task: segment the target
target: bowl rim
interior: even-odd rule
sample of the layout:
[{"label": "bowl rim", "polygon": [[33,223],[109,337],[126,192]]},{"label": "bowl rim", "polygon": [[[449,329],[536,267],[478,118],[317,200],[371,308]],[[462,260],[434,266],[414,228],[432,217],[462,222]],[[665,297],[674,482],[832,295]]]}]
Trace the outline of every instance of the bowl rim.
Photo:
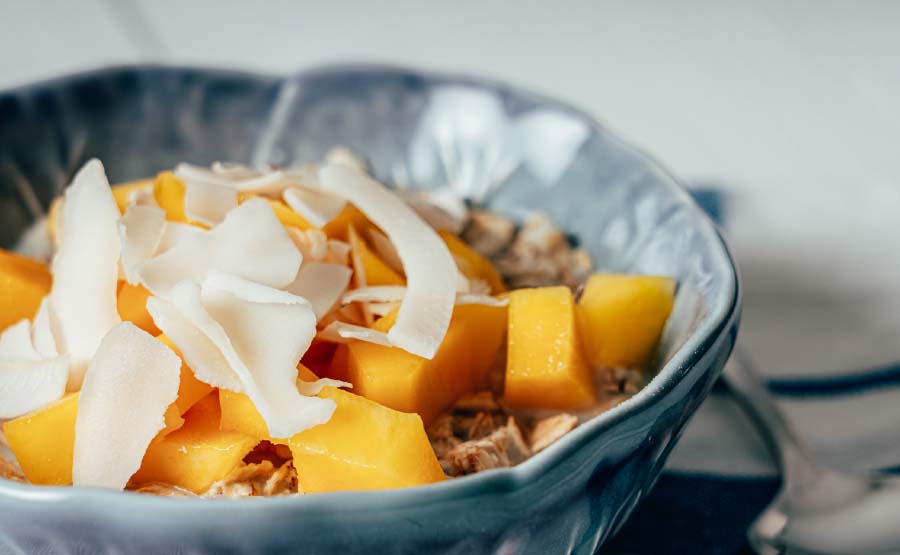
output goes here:
[{"label": "bowl rim", "polygon": [[150,63],[116,64],[71,73],[0,90],[0,100],[68,83],[106,77],[126,72],[168,71],[268,80],[279,90],[287,84],[326,75],[343,73],[402,74],[427,80],[474,86],[507,92],[575,115],[597,133],[639,159],[663,187],[667,188],[694,217],[694,223],[709,245],[715,272],[723,276],[723,285],[703,322],[650,381],[631,398],[585,422],[551,446],[515,467],[490,470],[459,478],[421,486],[383,490],[334,492],[298,496],[209,500],[201,498],[174,498],[87,487],[57,486],[39,486],[0,479],[0,499],[46,504],[75,503],[86,509],[91,506],[105,513],[129,510],[165,509],[169,515],[194,513],[201,506],[204,513],[221,515],[252,503],[263,503],[274,510],[290,509],[320,513],[334,511],[349,513],[422,507],[481,496],[512,492],[534,482],[551,467],[561,463],[594,437],[636,415],[675,388],[691,371],[739,314],[742,295],[738,271],[728,247],[716,226],[686,191],[679,180],[652,155],[611,132],[593,116],[569,104],[502,81],[462,73],[425,70],[392,64],[350,62],[323,64],[289,74],[259,72],[215,66]]}]

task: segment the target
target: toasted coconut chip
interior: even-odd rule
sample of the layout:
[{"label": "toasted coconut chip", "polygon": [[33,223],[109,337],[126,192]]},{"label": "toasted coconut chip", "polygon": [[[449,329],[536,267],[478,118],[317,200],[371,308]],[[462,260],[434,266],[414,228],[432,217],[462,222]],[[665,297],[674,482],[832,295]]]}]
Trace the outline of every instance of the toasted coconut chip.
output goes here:
[{"label": "toasted coconut chip", "polygon": [[202,181],[186,180],[185,185],[184,210],[186,217],[209,226],[214,226],[222,222],[228,213],[238,206],[237,191],[224,186],[207,183]]},{"label": "toasted coconut chip", "polygon": [[387,234],[397,249],[407,278],[407,293],[400,307],[397,320],[388,335],[393,344],[409,352],[429,359],[433,358],[447,331],[452,313],[456,287],[456,264],[441,238],[401,200],[378,182],[347,166],[331,165],[320,169],[320,181],[322,186],[348,199]]},{"label": "toasted coconut chip", "polygon": [[5,329],[0,335],[0,361],[36,361],[41,359],[42,357],[34,347],[31,334],[31,323],[28,319],[24,319]]},{"label": "toasted coconut chip", "polygon": [[294,281],[284,289],[289,292],[308,300],[318,321],[334,307],[348,286],[352,272],[348,267],[337,264],[307,261],[303,263]]},{"label": "toasted coconut chip", "polygon": [[377,229],[373,228],[369,230],[369,237],[376,253],[390,268],[399,273],[403,273],[402,263],[395,247],[388,237]]},{"label": "toasted coconut chip", "polygon": [[316,335],[318,339],[338,343],[345,343],[351,340],[358,340],[385,346],[393,346],[386,333],[369,328],[338,321],[334,321]]},{"label": "toasted coconut chip", "polygon": [[348,304],[352,302],[398,302],[403,300],[407,290],[406,286],[372,286],[370,287],[360,288],[349,291],[341,298],[342,304]]},{"label": "toasted coconut chip", "polygon": [[0,418],[14,418],[35,410],[61,398],[65,393],[69,372],[68,357],[63,356],[39,360],[0,360]]},{"label": "toasted coconut chip", "polygon": [[290,187],[283,192],[283,200],[289,207],[302,216],[311,224],[320,228],[324,226],[340,214],[346,204],[346,200],[327,192],[295,187]]},{"label": "toasted coconut chip", "polygon": [[406,190],[399,192],[405,201],[414,209],[419,216],[435,229],[450,231],[455,234],[459,234],[462,230],[468,217],[468,208],[458,194],[449,189],[435,189],[433,190]]},{"label": "toasted coconut chip", "polygon": [[[201,281],[212,271],[226,272],[271,287],[284,287],[293,281],[297,274],[302,256],[264,199],[254,199],[244,203],[229,213],[223,222],[208,232],[179,232],[174,244],[164,252],[143,265],[140,274],[142,284],[156,296],[167,298],[175,284],[186,279]],[[162,243],[170,242],[164,237]]]},{"label": "toasted coconut chip", "polygon": [[256,176],[237,179],[233,177],[219,174],[207,168],[184,163],[179,163],[173,171],[177,177],[186,182],[193,181],[226,187],[238,191],[249,191],[264,194],[279,194],[283,189],[291,184],[292,180],[282,171],[271,171],[260,173]]},{"label": "toasted coconut chip", "polygon": [[34,347],[42,358],[52,358],[58,356],[59,354],[55,337],[55,318],[52,313],[49,295],[43,299],[33,322],[31,333]]},{"label": "toasted coconut chip", "polygon": [[368,302],[367,306],[370,312],[375,316],[382,317],[388,314],[394,310],[399,306],[399,302]]},{"label": "toasted coconut chip", "polygon": [[58,324],[56,340],[60,352],[69,354],[71,363],[68,388],[75,391],[80,387],[84,371],[108,331],[121,321],[117,310],[117,286],[119,254],[121,250],[117,224],[120,214],[101,163],[97,160],[90,160],[76,175],[71,186],[66,191],[63,210],[65,225],[61,235],[61,244],[53,263],[53,284],[50,296],[53,310]]},{"label": "toasted coconut chip", "polygon": [[126,322],[116,326],[106,335],[88,369],[80,395],[76,421],[72,476],[74,485],[96,486],[123,490],[132,475],[137,471],[148,446],[157,433],[165,427],[164,413],[176,399],[179,387],[181,360],[170,348],[130,323]]},{"label": "toasted coconut chip", "polygon": [[[182,317],[177,326],[169,326],[172,320],[157,317],[154,313],[166,303],[148,303],[155,322],[182,352],[186,361],[201,381],[247,394],[263,417],[273,438],[283,438],[328,421],[335,408],[334,401],[301,395],[296,386],[297,366],[315,334],[315,316],[309,303],[302,298],[233,276],[214,272],[201,286],[189,281],[180,282],[173,290],[172,305]],[[226,362],[231,374],[223,371],[222,360]],[[207,338],[203,341],[197,337],[198,332]],[[210,353],[210,343],[218,353]]]},{"label": "toasted coconut chip", "polygon": [[328,254],[325,259],[330,262],[345,265],[349,265],[349,257],[351,248],[349,244],[338,240],[328,239],[327,242]]},{"label": "toasted coconut chip", "polygon": [[163,236],[166,227],[165,212],[162,208],[147,206],[129,206],[118,224],[118,229],[121,246],[121,263],[126,279],[130,284],[135,285],[140,282],[139,271],[141,265],[152,257],[155,253]]},{"label": "toasted coconut chip", "polygon": [[510,303],[508,297],[504,298],[497,298],[489,295],[477,294],[458,294],[456,300],[456,304],[459,305],[475,304],[496,307],[501,307],[506,306]]},{"label": "toasted coconut chip", "polygon": [[324,232],[314,229],[306,230],[302,230],[292,227],[287,227],[286,229],[290,238],[302,255],[304,260],[322,261],[327,257],[329,252],[328,239]]}]

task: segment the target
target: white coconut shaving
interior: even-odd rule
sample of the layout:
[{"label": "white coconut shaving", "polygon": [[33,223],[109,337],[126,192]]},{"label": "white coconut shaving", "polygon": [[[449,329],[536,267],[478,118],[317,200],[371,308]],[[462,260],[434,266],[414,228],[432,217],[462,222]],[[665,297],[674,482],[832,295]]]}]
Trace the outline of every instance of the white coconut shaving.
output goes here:
[{"label": "white coconut shaving", "polygon": [[404,286],[369,286],[371,287],[358,288],[350,291],[343,295],[340,302],[347,304],[354,302],[376,302],[381,303],[402,301],[408,289]]},{"label": "white coconut shaving", "polygon": [[49,295],[43,299],[37,312],[34,318],[31,331],[34,348],[39,353],[42,358],[52,358],[59,355],[59,351],[57,345],[55,327],[55,317],[52,312]]},{"label": "white coconut shaving", "polygon": [[[214,272],[200,285],[191,281],[183,281],[174,288],[171,303],[151,299],[148,306],[156,324],[179,349],[199,380],[220,387],[248,395],[265,421],[272,437],[284,438],[328,421],[335,410],[334,401],[301,395],[296,386],[297,366],[316,333],[316,319],[310,304],[303,298],[231,275]],[[229,371],[224,371],[223,360]]]},{"label": "white coconut shaving", "polygon": [[352,272],[349,268],[343,265],[311,261],[304,261],[294,281],[284,289],[295,295],[305,298],[310,303],[318,321],[334,307],[349,284]]},{"label": "white coconut shaving", "polygon": [[323,227],[339,215],[346,205],[346,201],[340,197],[323,191],[318,191],[306,188],[292,187],[284,190],[283,199],[287,205],[314,226],[319,228]]},{"label": "white coconut shaving", "polygon": [[184,212],[186,216],[190,219],[204,224],[211,227],[220,224],[229,212],[238,206],[237,191],[230,188],[201,181],[185,180]]},{"label": "white coconut shaving", "polygon": [[69,374],[68,357],[43,357],[34,346],[32,339],[32,323],[25,319],[9,327],[0,334],[0,418],[14,418],[39,408],[59,399],[64,395]]},{"label": "white coconut shaving", "polygon": [[394,310],[399,306],[399,302],[368,302],[367,306],[370,312],[375,316],[382,317],[388,314]]},{"label": "white coconut shaving", "polygon": [[327,326],[316,335],[319,339],[335,343],[346,343],[352,340],[357,340],[376,344],[389,347],[393,346],[386,333],[366,327],[347,323],[339,321],[334,321]]},{"label": "white coconut shaving", "polygon": [[165,427],[164,413],[177,397],[180,379],[181,359],[168,347],[131,323],[125,322],[116,326],[106,335],[88,369],[80,395],[76,420],[72,475],[74,485],[123,489],[132,475],[138,470],[147,448],[157,433]]},{"label": "white coconut shaving", "polygon": [[121,264],[126,280],[133,285],[137,285],[140,281],[139,270],[144,263],[154,256],[162,239],[166,226],[165,211],[159,207],[132,205],[128,207],[125,214],[118,223],[118,229],[121,245]]},{"label": "white coconut shaving", "polygon": [[397,321],[388,334],[393,344],[411,353],[430,359],[435,355],[448,329],[455,299],[457,267],[442,238],[400,199],[377,181],[347,166],[329,165],[321,169],[319,174],[320,184],[326,189],[342,196],[351,202],[386,233],[396,247],[407,276],[407,293],[400,306]]},{"label": "white coconut shaving", "polygon": [[80,387],[85,369],[108,331],[121,321],[117,310],[117,287],[119,255],[121,250],[117,224],[120,214],[101,163],[95,159],[86,163],[76,175],[71,185],[66,191],[63,209],[65,226],[62,230],[60,247],[53,261],[53,282],[50,299],[56,322],[57,348],[70,357],[69,390],[76,390]]},{"label": "white coconut shaving", "polygon": [[479,294],[458,294],[456,300],[456,305],[481,305],[493,307],[501,307],[508,306],[509,302],[509,298],[497,298],[489,295]]},{"label": "white coconut shaving", "polygon": [[325,233],[318,229],[302,230],[293,227],[287,227],[286,229],[290,237],[302,255],[304,260],[321,261],[327,259],[329,252],[329,242]]},{"label": "white coconut shaving", "polygon": [[228,273],[271,287],[282,288],[293,281],[300,266],[302,256],[266,201],[261,199],[254,199],[244,203],[230,212],[222,223],[207,232],[181,232],[171,247],[143,264],[140,274],[142,284],[157,297],[168,298],[174,285],[183,280],[203,281],[212,270]]},{"label": "white coconut shaving", "polygon": [[31,320],[24,319],[5,329],[0,336],[0,361],[36,361],[42,358],[34,346],[31,334]]},{"label": "white coconut shaving", "polygon": [[229,188],[235,191],[243,191],[274,195],[279,194],[287,187],[295,182],[281,170],[271,170],[259,172],[252,172],[245,168],[237,169],[237,166],[232,165],[229,171],[222,171],[224,166],[219,165],[218,170],[193,165],[185,163],[180,163],[175,167],[174,174],[185,183],[190,182],[204,183]]}]

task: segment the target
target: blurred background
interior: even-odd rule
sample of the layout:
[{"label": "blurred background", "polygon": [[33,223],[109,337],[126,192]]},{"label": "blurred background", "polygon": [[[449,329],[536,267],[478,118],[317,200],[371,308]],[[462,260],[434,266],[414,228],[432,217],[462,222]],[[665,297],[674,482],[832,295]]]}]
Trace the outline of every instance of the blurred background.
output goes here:
[{"label": "blurred background", "polygon": [[[573,103],[655,157],[718,208],[723,229],[738,257],[747,294],[740,343],[767,375],[786,412],[822,457],[848,466],[900,467],[900,460],[900,242],[900,2],[757,1],[515,2],[463,1],[441,4],[414,1],[362,2],[80,0],[74,1],[3,2],[0,18],[0,89],[101,66],[140,62],[218,66],[280,75],[333,62],[378,62],[478,75],[508,82]],[[719,533],[694,523],[730,504],[743,504],[747,520],[767,502],[777,483],[768,456],[724,393],[712,396],[691,424],[655,494],[636,519],[672,515],[675,493],[698,474],[727,477],[726,488],[699,490],[697,503],[658,537],[670,547],[678,528],[700,535],[741,537],[744,520]],[[640,528],[632,528],[618,546],[631,551]]]}]

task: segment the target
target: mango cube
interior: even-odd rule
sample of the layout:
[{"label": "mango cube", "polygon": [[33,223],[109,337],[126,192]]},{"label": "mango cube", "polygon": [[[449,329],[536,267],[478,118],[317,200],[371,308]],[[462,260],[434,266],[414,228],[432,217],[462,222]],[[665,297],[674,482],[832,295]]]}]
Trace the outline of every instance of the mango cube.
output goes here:
[{"label": "mango cube", "polygon": [[193,223],[186,215],[184,210],[185,186],[183,182],[171,172],[166,171],[159,173],[155,180],[153,191],[154,197],[158,205],[166,211],[166,220],[181,223]]},{"label": "mango cube", "polygon": [[361,232],[364,232],[374,225],[360,210],[348,202],[339,214],[324,226],[323,230],[330,239],[335,239],[347,242],[349,239],[349,228],[352,227]]},{"label": "mango cube", "polygon": [[595,399],[595,389],[592,373],[582,355],[576,322],[573,294],[566,286],[514,290],[509,295],[509,333],[504,398],[510,406],[525,408],[579,409],[591,405]]},{"label": "mango cube", "polygon": [[224,478],[237,467],[258,442],[257,438],[235,431],[223,431],[218,428],[220,415],[217,396],[211,393],[186,413],[184,425],[178,430],[153,441],[144,456],[141,467],[131,480],[137,484],[159,482],[175,485],[197,493],[203,493],[215,482]]},{"label": "mango cube", "polygon": [[351,247],[362,263],[364,269],[367,286],[385,286],[390,285],[403,286],[407,283],[404,278],[387,264],[376,254],[371,249],[358,233],[354,231],[349,233]]},{"label": "mango cube", "polygon": [[[277,440],[290,446],[301,489],[308,493],[335,491],[381,489],[419,485],[444,480],[444,474],[427,438],[421,418],[417,415],[398,412],[349,392],[326,386],[319,397],[334,399],[337,406],[332,418],[326,423],[302,432],[286,440]],[[222,411],[222,429],[234,429],[260,439],[269,439],[266,425],[248,396],[222,390],[220,400]],[[316,378],[309,371],[301,367],[301,377],[308,380]]]},{"label": "mango cube", "polygon": [[200,381],[195,377],[193,372],[184,361],[180,351],[175,346],[167,336],[160,334],[156,338],[165,344],[175,352],[182,360],[179,388],[178,395],[174,404],[178,409],[178,414],[183,415],[199,401],[209,395],[213,390],[212,386]]},{"label": "mango cube", "polygon": [[[434,358],[430,360],[411,354],[397,347],[390,347],[352,340],[347,346],[346,360],[339,349],[333,364],[346,363],[346,376],[354,386],[354,392],[388,407],[404,412],[418,413],[427,425],[436,416],[465,394],[473,392],[485,382],[487,372],[503,344],[506,328],[506,307],[499,307],[473,304],[456,306],[446,335]],[[396,317],[396,311],[374,322],[373,329],[388,331]]]},{"label": "mango cube", "polygon": [[151,294],[147,289],[140,285],[132,285],[124,281],[120,281],[118,289],[117,302],[118,312],[122,320],[131,322],[138,327],[154,336],[160,334],[160,330],[156,326],[146,308],[147,300]]},{"label": "mango cube", "polygon": [[33,318],[39,307],[42,300],[50,291],[52,279],[48,267],[39,262],[2,249],[0,249],[0,331],[26,318]]},{"label": "mango cube", "polygon": [[56,402],[31,413],[6,422],[3,426],[3,432],[12,451],[29,481],[34,484],[43,485],[68,485],[72,483],[72,466],[76,417],[78,408],[78,393],[73,393]]},{"label": "mango cube", "polygon": [[577,308],[579,327],[587,359],[594,367],[605,366],[641,367],[647,363],[653,354],[662,334],[664,326],[674,306],[675,281],[667,277],[596,274],[589,278]]},{"label": "mango cube", "polygon": [[484,280],[490,287],[492,295],[500,294],[507,290],[499,274],[491,262],[472,249],[464,242],[452,233],[443,230],[438,232],[456,261],[458,268],[467,278]]}]

